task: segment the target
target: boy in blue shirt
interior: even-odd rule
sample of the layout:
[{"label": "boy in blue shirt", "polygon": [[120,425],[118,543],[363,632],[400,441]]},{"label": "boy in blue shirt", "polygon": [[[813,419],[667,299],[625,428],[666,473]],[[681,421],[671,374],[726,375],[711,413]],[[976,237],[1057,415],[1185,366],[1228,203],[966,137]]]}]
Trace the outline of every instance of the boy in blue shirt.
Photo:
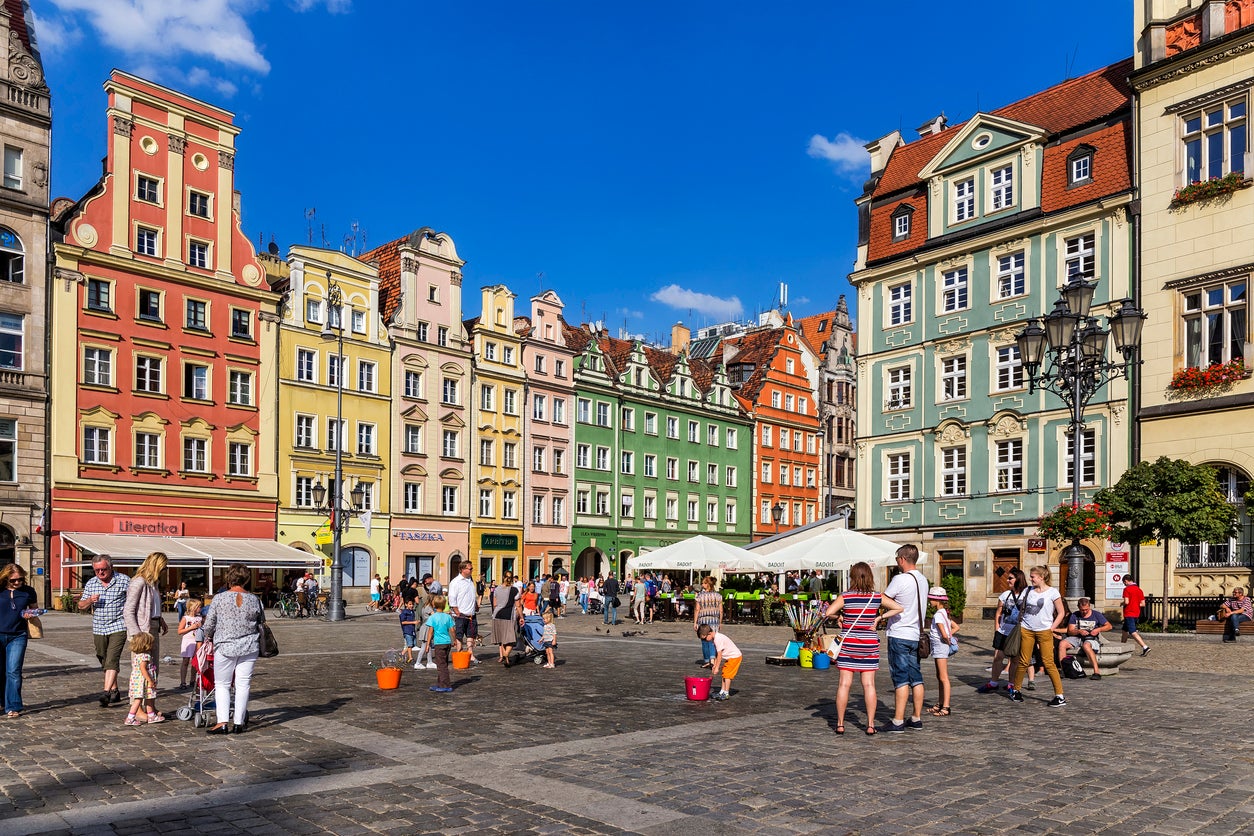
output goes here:
[{"label": "boy in blue shirt", "polygon": [[434,613],[426,619],[426,625],[430,630],[431,652],[435,659],[437,674],[437,684],[430,687],[431,692],[448,693],[453,691],[449,672],[450,654],[452,648],[460,649],[460,643],[455,634],[453,617],[445,611],[447,599],[443,594],[432,596],[431,604]]},{"label": "boy in blue shirt", "polygon": [[398,612],[399,620],[402,631],[404,644],[403,657],[407,663],[413,663],[413,651],[416,645],[417,621],[415,617],[414,604],[412,600],[405,600]]}]

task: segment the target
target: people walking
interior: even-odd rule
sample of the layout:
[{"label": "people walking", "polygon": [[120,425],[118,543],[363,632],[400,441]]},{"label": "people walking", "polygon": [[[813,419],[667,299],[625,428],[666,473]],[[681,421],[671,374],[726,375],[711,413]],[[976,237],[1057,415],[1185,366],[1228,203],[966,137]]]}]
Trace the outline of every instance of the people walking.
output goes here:
[{"label": "people walking", "polygon": [[160,637],[169,631],[162,615],[160,584],[168,563],[167,557],[163,552],[155,551],[148,555],[132,577],[128,585],[123,611],[128,641],[139,633],[148,632],[153,636],[153,643],[149,652],[153,658],[160,659]]},{"label": "people walking", "polygon": [[1058,630],[1066,614],[1058,590],[1050,586],[1051,574],[1047,566],[1033,566],[1029,573],[1030,586],[1027,591],[1020,624],[1021,636],[1021,646],[1012,688],[1009,693],[1010,699],[1016,702],[1025,702],[1020,690],[1028,666],[1032,664],[1033,651],[1039,647],[1043,667],[1053,686],[1055,694],[1048,706],[1053,707],[1065,707],[1067,703],[1063,692],[1063,686],[1056,662],[1053,631]]},{"label": "people walking", "polygon": [[248,721],[247,708],[255,663],[259,656],[261,624],[265,622],[264,610],[258,598],[247,590],[251,577],[251,571],[242,564],[236,563],[229,566],[225,575],[226,591],[215,596],[204,624],[204,636],[214,642],[214,672],[216,701],[216,725],[206,731],[211,734],[243,733]]},{"label": "people walking", "polygon": [[932,651],[931,655],[935,666],[939,692],[938,701],[929,710],[929,714],[936,717],[946,717],[951,715],[950,697],[951,693],[951,685],[948,672],[948,660],[957,644],[954,636],[960,627],[951,619],[947,610],[948,598],[947,592],[943,587],[935,586],[929,590],[927,600],[936,607],[931,621],[929,637]]},{"label": "people walking", "polygon": [[37,592],[26,580],[26,570],[12,562],[0,570],[0,595],[9,606],[5,607],[0,602],[0,653],[3,657],[5,667],[3,689],[3,708],[6,718],[17,719],[24,710],[22,695],[22,682],[25,653],[29,637],[29,620],[38,608]]},{"label": "people walking", "polygon": [[618,597],[620,586],[616,577],[612,574],[608,574],[604,580],[601,592],[603,600],[604,624],[612,626],[617,623],[617,615]]},{"label": "people walking", "polygon": [[92,609],[92,630],[95,653],[102,667],[104,679],[100,706],[105,707],[122,702],[117,683],[121,655],[127,638],[127,625],[123,614],[130,578],[115,572],[110,555],[101,554],[92,559],[93,575],[86,583],[77,607],[81,610]]}]

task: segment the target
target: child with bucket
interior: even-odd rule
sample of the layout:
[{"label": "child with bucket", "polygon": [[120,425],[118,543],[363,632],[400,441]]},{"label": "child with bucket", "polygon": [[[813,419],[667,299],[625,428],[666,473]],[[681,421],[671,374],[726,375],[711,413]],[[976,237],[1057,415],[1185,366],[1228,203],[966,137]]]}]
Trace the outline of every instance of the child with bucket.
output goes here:
[{"label": "child with bucket", "polygon": [[711,675],[722,673],[721,690],[710,698],[717,701],[727,700],[730,695],[730,687],[737,673],[743,657],[742,653],[732,640],[722,633],[715,631],[713,627],[707,624],[701,624],[696,634],[703,641],[713,642],[715,649],[715,656],[712,662]]}]

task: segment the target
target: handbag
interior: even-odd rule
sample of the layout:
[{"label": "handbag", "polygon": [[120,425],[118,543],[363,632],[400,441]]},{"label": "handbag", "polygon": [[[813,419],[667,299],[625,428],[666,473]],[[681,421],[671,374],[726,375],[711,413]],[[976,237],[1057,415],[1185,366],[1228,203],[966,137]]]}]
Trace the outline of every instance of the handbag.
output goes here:
[{"label": "handbag", "polygon": [[924,606],[925,594],[921,592],[919,596],[919,628],[920,634],[917,651],[917,658],[921,660],[930,657],[932,653],[931,642],[930,636],[928,631],[924,629],[924,617],[925,611]]},{"label": "handbag", "polygon": [[1011,599],[1014,603],[1015,608],[1018,618],[1015,628],[1011,633],[1007,635],[1002,648],[1004,658],[1017,658],[1020,652],[1022,644],[1021,625],[1023,606],[1026,602],[1026,589],[1024,599],[1022,603],[1012,595]]},{"label": "handbag", "polygon": [[43,639],[44,636],[42,624],[38,616],[34,616],[26,620],[29,639]]},{"label": "handbag", "polygon": [[259,650],[259,658],[271,658],[276,657],[279,653],[279,647],[276,639],[268,625],[264,622],[261,623],[261,638]]},{"label": "handbag", "polygon": [[956,655],[959,651],[959,645],[957,639],[951,637],[949,644],[949,656]]}]

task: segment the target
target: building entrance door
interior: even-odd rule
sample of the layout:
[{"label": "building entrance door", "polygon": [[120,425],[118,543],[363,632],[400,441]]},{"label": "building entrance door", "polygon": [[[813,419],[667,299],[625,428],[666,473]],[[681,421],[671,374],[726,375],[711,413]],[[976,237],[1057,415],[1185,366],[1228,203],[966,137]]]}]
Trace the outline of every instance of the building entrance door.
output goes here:
[{"label": "building entrance door", "polygon": [[993,549],[993,558],[992,587],[993,596],[997,596],[1011,588],[1011,569],[1020,568],[1021,560],[1021,552],[1017,549]]}]

